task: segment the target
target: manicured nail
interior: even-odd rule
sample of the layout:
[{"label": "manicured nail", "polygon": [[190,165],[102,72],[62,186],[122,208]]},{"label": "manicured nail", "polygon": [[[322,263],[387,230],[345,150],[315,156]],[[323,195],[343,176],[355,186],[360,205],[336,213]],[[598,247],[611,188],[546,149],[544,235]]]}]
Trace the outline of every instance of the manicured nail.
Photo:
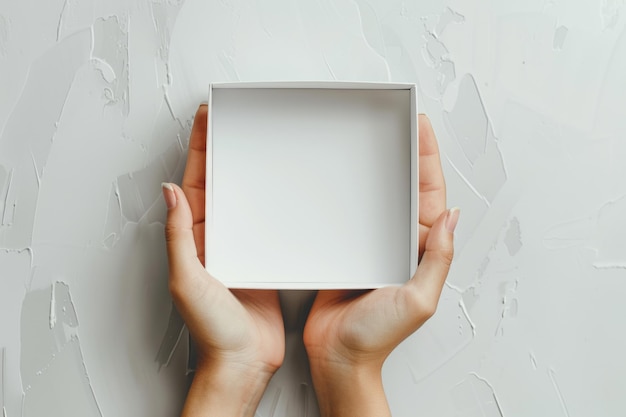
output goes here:
[{"label": "manicured nail", "polygon": [[456,207],[449,210],[445,220],[445,224],[446,228],[450,233],[454,233],[454,231],[457,225],[460,213],[460,208]]},{"label": "manicured nail", "polygon": [[160,185],[162,185],[162,189],[165,202],[168,209],[168,210],[173,208],[176,207],[177,202],[176,197],[173,186],[169,183],[164,182]]}]

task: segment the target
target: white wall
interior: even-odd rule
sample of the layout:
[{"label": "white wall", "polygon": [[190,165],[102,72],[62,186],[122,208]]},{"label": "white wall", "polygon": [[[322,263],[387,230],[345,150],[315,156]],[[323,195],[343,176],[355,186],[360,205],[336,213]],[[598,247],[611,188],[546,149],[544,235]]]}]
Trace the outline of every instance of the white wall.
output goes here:
[{"label": "white wall", "polygon": [[[166,290],[166,262],[162,233],[165,207],[160,195],[160,181],[180,181],[192,116],[210,81],[325,79],[417,82],[421,109],[430,116],[439,139],[448,187],[449,205],[463,209],[456,242],[457,256],[436,316],[392,354],[383,372],[394,416],[622,416],[626,411],[626,336],[624,332],[626,277],[626,36],[625,0],[467,0],[463,1],[327,0],[216,1],[198,0],[21,0],[0,2],[0,405],[8,416],[175,416],[186,392],[187,339]],[[316,412],[299,332],[310,293],[283,293],[288,329],[288,358],[263,399],[258,416],[314,416]]]}]

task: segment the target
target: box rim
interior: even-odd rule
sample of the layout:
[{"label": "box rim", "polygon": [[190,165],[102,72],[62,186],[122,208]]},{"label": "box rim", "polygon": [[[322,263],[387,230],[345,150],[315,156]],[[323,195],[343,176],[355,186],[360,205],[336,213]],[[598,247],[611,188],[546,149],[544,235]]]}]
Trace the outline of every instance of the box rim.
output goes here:
[{"label": "box rim", "polygon": [[[413,277],[417,269],[418,261],[419,229],[419,183],[418,172],[419,154],[417,85],[412,83],[361,82],[357,81],[346,82],[341,81],[258,81],[254,82],[222,82],[209,84],[207,123],[206,165],[205,206],[205,252],[210,254],[211,247],[210,240],[211,216],[213,205],[212,192],[213,188],[212,155],[213,138],[211,124],[213,104],[213,89],[251,89],[255,88],[264,89],[337,89],[406,90],[410,91],[411,176],[410,180],[411,206],[409,253],[409,276],[407,282]],[[401,285],[400,283],[363,283],[363,284],[332,281],[305,282],[291,281],[287,283],[266,281],[231,281],[217,277],[213,277],[229,288],[310,290],[317,289],[371,289]],[[209,272],[205,261],[205,269]]]},{"label": "box rim", "polygon": [[210,84],[210,89],[234,89],[238,88],[247,89],[255,88],[264,89],[270,89],[272,88],[281,89],[370,89],[409,90],[414,88],[417,84],[411,83],[377,82],[373,81],[336,81],[332,80],[326,81],[317,81],[311,80],[309,81],[265,81],[243,82],[222,82]]}]

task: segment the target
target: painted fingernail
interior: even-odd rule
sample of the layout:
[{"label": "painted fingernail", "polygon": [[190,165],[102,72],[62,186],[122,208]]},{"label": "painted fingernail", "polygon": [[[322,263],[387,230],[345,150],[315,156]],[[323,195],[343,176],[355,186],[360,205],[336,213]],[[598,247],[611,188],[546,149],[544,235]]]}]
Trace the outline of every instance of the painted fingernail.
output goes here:
[{"label": "painted fingernail", "polygon": [[454,233],[454,231],[457,225],[460,213],[460,208],[456,207],[449,210],[445,220],[445,224],[446,228],[450,233]]},{"label": "painted fingernail", "polygon": [[161,185],[164,198],[168,210],[173,208],[176,207],[177,202],[176,198],[172,184],[164,182]]}]

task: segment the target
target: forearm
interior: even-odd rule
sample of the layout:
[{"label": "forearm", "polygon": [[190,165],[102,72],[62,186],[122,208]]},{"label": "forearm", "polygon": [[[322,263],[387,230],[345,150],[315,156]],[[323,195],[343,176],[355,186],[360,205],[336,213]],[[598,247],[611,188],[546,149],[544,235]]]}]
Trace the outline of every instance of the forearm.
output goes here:
[{"label": "forearm", "polygon": [[231,367],[224,366],[220,367],[204,367],[197,370],[188,394],[181,417],[219,416],[230,417],[250,417],[254,416],[256,409],[271,378],[272,374],[267,372],[247,369],[237,366]]},{"label": "forearm", "polygon": [[312,364],[311,370],[314,386],[322,417],[370,417],[380,417],[391,416],[382,382],[381,370],[380,366],[358,367],[334,364],[330,366]]}]

